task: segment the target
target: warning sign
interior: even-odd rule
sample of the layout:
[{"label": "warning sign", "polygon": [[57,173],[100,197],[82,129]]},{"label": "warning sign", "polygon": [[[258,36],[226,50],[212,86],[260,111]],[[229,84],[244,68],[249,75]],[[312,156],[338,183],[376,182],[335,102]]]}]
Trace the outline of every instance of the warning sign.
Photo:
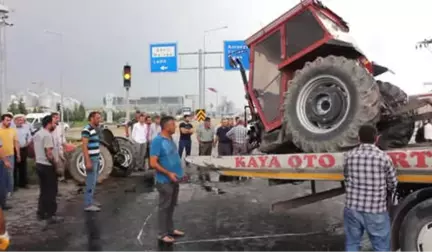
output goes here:
[{"label": "warning sign", "polygon": [[197,109],[195,113],[196,117],[196,120],[200,122],[204,121],[206,117],[206,113],[205,109]]}]

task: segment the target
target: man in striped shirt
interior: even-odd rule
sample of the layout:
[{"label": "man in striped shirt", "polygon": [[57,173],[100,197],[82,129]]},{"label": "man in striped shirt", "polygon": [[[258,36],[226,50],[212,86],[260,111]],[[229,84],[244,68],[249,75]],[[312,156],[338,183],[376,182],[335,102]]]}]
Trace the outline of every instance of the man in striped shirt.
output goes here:
[{"label": "man in striped shirt", "polygon": [[86,179],[86,186],[84,194],[84,201],[85,205],[83,210],[93,212],[100,211],[100,204],[95,202],[93,198],[96,186],[99,169],[99,161],[100,151],[99,147],[100,143],[100,137],[99,139],[98,129],[101,118],[100,112],[94,111],[89,114],[88,118],[89,124],[85,126],[81,133],[82,137],[82,146],[85,165],[86,170],[87,174]]}]

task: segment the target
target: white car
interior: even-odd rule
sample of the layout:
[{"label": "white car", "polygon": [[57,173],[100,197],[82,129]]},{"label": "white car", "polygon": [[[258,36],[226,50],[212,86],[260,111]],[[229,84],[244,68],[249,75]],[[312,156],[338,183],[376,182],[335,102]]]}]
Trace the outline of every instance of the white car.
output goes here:
[{"label": "white car", "polygon": [[[31,131],[34,132],[36,131],[41,127],[42,123],[42,118],[48,115],[50,115],[50,113],[30,113],[26,115],[26,119],[27,123],[31,125]],[[64,131],[66,131],[70,129],[70,125],[64,122],[60,122],[64,129]]]}]

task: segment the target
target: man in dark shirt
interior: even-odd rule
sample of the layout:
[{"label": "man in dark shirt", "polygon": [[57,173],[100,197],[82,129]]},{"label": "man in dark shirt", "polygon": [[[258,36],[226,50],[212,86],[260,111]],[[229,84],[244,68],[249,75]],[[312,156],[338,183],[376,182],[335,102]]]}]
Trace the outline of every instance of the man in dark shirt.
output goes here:
[{"label": "man in dark shirt", "polygon": [[[127,138],[131,134],[133,129],[133,125],[138,122],[141,114],[142,113],[138,110],[136,110],[135,116],[136,117],[126,123],[125,128],[125,135]],[[145,114],[144,115],[145,117]]]},{"label": "man in dark shirt", "polygon": [[227,137],[227,134],[231,127],[229,127],[229,123],[227,119],[223,119],[220,127],[217,129],[216,136],[214,143],[214,147],[218,142],[218,155],[221,156],[225,156],[232,155],[232,143],[231,139]]},{"label": "man in dark shirt", "polygon": [[184,121],[180,123],[179,127],[180,131],[179,146],[178,152],[180,157],[181,158],[183,154],[183,150],[185,150],[186,154],[188,157],[191,153],[191,147],[192,143],[191,140],[191,136],[193,133],[193,127],[191,123],[190,122],[190,118],[189,114],[184,116]]}]

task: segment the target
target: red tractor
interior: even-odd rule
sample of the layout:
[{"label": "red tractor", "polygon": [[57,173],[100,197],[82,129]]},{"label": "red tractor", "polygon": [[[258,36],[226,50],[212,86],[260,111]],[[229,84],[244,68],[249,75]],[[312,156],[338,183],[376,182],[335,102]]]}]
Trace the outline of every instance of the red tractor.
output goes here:
[{"label": "red tractor", "polygon": [[[316,152],[327,152],[340,151],[351,148],[358,143],[358,128],[364,124],[375,124],[380,133],[379,146],[384,149],[407,146],[413,133],[415,120],[412,109],[406,109],[408,101],[407,94],[398,87],[387,82],[377,81],[375,77],[389,70],[388,69],[368,60],[349,34],[349,26],[342,18],[316,0],[301,1],[300,3],[246,40],[247,45],[250,49],[250,71],[248,80],[240,60],[231,57],[231,64],[240,68],[252,117],[251,141],[264,153]],[[399,112],[402,107],[405,112]]]}]

